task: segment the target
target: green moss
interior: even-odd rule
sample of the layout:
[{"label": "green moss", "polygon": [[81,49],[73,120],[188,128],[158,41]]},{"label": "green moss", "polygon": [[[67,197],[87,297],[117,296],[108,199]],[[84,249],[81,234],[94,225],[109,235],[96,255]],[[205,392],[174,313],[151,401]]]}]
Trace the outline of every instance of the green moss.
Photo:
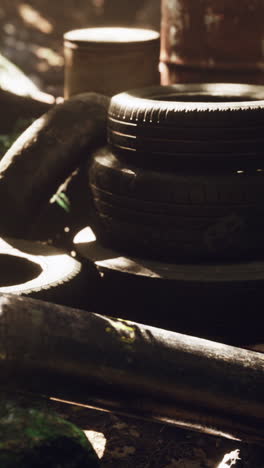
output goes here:
[{"label": "green moss", "polygon": [[13,401],[3,400],[0,403],[0,468],[38,468],[44,467],[55,468],[88,468],[99,467],[99,463],[98,458],[93,448],[82,431],[71,423],[62,419],[56,414],[46,409],[26,408]]},{"label": "green moss", "polygon": [[108,319],[111,326],[112,327],[108,327],[104,330],[108,333],[113,333],[122,342],[130,345],[134,343],[136,339],[136,329],[131,322],[121,319]]}]

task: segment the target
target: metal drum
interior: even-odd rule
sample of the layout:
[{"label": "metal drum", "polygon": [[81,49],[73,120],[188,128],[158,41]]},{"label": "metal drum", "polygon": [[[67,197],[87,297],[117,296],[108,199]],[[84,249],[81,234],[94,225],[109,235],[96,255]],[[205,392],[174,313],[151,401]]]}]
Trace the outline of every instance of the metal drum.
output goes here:
[{"label": "metal drum", "polygon": [[184,82],[238,82],[264,84],[264,28],[263,17],[264,9],[263,0],[168,0],[162,0],[161,49],[160,61],[161,81],[162,85]]},{"label": "metal drum", "polygon": [[92,28],[70,31],[64,35],[65,71],[65,98],[87,91],[93,91],[105,94],[110,96],[131,88],[149,86],[159,84],[160,79],[158,68],[160,44],[160,36],[158,32],[144,29],[108,27],[106,28]]}]

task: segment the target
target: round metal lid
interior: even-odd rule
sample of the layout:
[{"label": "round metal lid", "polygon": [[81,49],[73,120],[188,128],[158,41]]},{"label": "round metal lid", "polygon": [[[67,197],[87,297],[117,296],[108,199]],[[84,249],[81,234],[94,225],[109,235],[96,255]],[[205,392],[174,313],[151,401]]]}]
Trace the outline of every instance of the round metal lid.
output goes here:
[{"label": "round metal lid", "polygon": [[96,28],[90,28],[74,30],[68,32],[64,34],[64,40],[82,46],[87,46],[91,45],[96,46],[123,46],[146,45],[159,42],[160,34],[156,31],[148,29],[139,28],[111,27],[100,27]]}]

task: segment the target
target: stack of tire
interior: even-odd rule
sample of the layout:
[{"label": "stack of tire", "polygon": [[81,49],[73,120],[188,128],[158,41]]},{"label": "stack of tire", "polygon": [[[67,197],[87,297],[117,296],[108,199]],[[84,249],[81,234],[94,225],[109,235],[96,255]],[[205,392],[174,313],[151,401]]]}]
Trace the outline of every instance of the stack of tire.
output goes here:
[{"label": "stack of tire", "polygon": [[264,251],[263,235],[264,231],[264,86],[229,84],[198,84],[178,85],[148,88],[126,92],[113,97],[109,108],[108,125],[109,147],[97,151],[89,169],[89,177],[98,223],[97,229],[103,242],[133,255],[155,258],[156,260],[192,262],[260,258]]}]

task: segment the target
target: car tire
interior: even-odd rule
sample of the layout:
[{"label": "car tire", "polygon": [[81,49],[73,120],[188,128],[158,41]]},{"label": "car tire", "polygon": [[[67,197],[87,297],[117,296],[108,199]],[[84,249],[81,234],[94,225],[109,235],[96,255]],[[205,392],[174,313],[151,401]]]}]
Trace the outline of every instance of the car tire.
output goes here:
[{"label": "car tire", "polygon": [[153,159],[160,159],[169,163],[176,162],[187,165],[191,163],[210,164],[220,163],[234,167],[238,162],[256,164],[260,163],[264,141],[262,129],[264,112],[264,87],[259,85],[226,84],[222,83],[211,84],[191,84],[156,87],[133,90],[117,95],[112,98],[109,110],[108,127],[108,139],[112,149],[122,156],[133,158],[140,164],[152,163]]},{"label": "car tire", "polygon": [[1,238],[0,241],[0,293],[6,293],[29,297],[73,307],[84,307],[87,302],[87,289],[89,283],[92,292],[95,278],[87,262],[80,262],[60,249],[42,243],[8,238]]},{"label": "car tire", "polygon": [[256,172],[250,175],[230,172],[223,174],[211,173],[202,175],[193,173],[189,174],[164,172],[140,168],[123,163],[105,147],[96,153],[89,168],[89,182],[96,214],[99,221],[96,227],[97,235],[105,244],[112,245],[134,255],[149,256],[165,260],[177,259],[192,260],[228,258],[236,259],[242,255],[247,257],[253,255],[256,250],[262,251],[263,213],[264,186],[263,181],[264,173]]}]

